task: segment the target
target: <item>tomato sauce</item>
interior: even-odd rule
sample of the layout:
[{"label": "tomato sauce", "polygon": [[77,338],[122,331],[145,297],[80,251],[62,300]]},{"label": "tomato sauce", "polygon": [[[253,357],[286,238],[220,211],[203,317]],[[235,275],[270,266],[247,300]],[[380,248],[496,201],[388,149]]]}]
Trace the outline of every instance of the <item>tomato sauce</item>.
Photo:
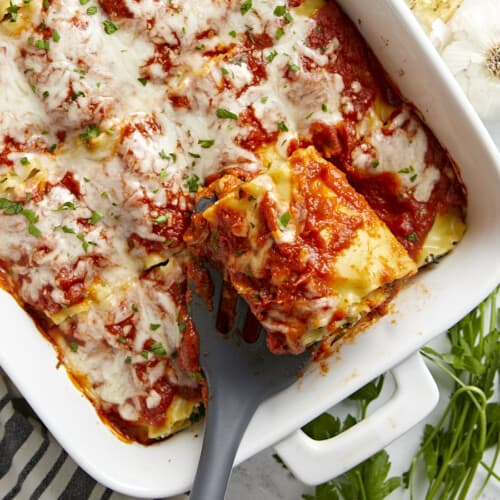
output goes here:
[{"label": "tomato sauce", "polygon": [[[316,27],[309,36],[308,41],[311,47],[325,51],[333,39],[338,39],[340,46],[335,58],[327,66],[329,72],[341,74],[344,81],[342,96],[352,102],[352,110],[343,112],[343,122],[337,125],[327,125],[320,122],[313,123],[310,128],[311,141],[321,154],[346,173],[350,183],[367,201],[413,258],[416,258],[435,219],[437,213],[444,212],[451,206],[465,206],[465,194],[460,182],[449,180],[456,175],[446,175],[447,170],[451,173],[453,169],[445,152],[431,132],[426,129],[428,144],[425,160],[428,165],[432,165],[440,170],[441,176],[429,200],[424,203],[417,201],[410,192],[405,192],[395,174],[360,171],[351,165],[351,153],[358,144],[356,136],[356,126],[369,108],[373,106],[377,97],[390,106],[397,108],[402,102],[397,90],[389,82],[375,56],[360,36],[353,24],[335,3],[329,2],[315,14]],[[353,82],[357,88],[354,92]]]},{"label": "tomato sauce", "polygon": [[103,9],[106,14],[114,18],[134,18],[133,13],[129,9],[125,0],[99,0],[99,3]]},{"label": "tomato sauce", "polygon": [[132,314],[127,317],[121,321],[116,323],[112,324],[105,325],[105,327],[111,334],[116,336],[124,345],[129,342],[133,342],[136,334],[136,328],[135,324],[134,315]]},{"label": "tomato sauce", "polygon": [[[80,199],[81,197],[80,184],[78,180],[74,176],[72,172],[67,172],[62,179],[57,183],[63,186],[71,192],[76,198]],[[50,189],[50,186],[47,187]]]},{"label": "tomato sauce", "polygon": [[251,151],[255,151],[263,147],[276,141],[278,135],[278,131],[273,132],[269,132],[263,127],[261,123],[256,117],[252,107],[248,107],[239,117],[239,123],[249,131],[246,136],[241,135],[237,139],[237,143],[244,148]]},{"label": "tomato sauce", "polygon": [[167,76],[169,72],[173,66],[172,59],[172,49],[165,44],[154,44],[155,52],[154,50],[154,55],[147,60],[144,65],[140,67],[141,76],[147,79],[152,81],[156,80],[155,76],[150,68],[154,65],[159,65]]}]

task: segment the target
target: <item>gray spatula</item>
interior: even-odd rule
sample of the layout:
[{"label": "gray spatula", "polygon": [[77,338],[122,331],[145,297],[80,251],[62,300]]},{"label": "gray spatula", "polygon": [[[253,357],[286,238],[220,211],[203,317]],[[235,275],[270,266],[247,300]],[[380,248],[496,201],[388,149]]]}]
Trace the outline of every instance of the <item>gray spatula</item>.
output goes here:
[{"label": "gray spatula", "polygon": [[254,342],[247,342],[237,333],[243,331],[249,310],[242,298],[238,297],[233,329],[227,334],[220,333],[216,328],[216,324],[222,289],[222,279],[220,274],[210,266],[207,265],[215,289],[213,310],[209,311],[203,299],[196,295],[192,286],[193,298],[189,307],[189,311],[200,336],[200,362],[208,384],[209,396],[204,437],[202,451],[190,499],[195,500],[223,500],[236,453],[245,430],[259,404],[265,399],[289,386],[297,380],[298,373],[306,368],[311,358],[309,351],[299,355],[275,355],[270,353],[266,347],[264,331],[260,332],[260,325],[255,321],[254,335],[248,335],[248,322],[245,339],[251,337]]}]

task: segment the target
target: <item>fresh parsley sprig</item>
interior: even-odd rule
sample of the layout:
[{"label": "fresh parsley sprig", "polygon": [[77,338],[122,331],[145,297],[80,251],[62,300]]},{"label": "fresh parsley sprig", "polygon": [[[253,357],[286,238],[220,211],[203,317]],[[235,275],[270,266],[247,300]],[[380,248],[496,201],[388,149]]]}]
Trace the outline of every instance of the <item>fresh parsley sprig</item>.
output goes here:
[{"label": "fresh parsley sprig", "polygon": [[[458,499],[472,498],[469,492],[478,467],[484,467],[488,474],[475,498],[479,498],[491,477],[497,477],[493,471],[500,452],[500,404],[496,402],[489,402],[494,392],[494,386],[500,370],[500,347],[499,318],[496,300],[498,289],[479,306],[448,331],[451,347],[448,353],[442,354],[428,347],[422,349],[422,354],[454,380],[454,388],[445,411],[436,426],[426,425],[421,446],[404,478],[413,499],[416,467],[418,463],[424,461],[429,483],[426,499],[431,500],[435,498]],[[493,461],[488,465],[483,462],[484,451],[494,446],[495,450]]]},{"label": "fresh parsley sprig", "polygon": [[[401,486],[401,478],[397,477],[387,478],[391,467],[388,452],[382,450],[347,472],[333,480],[316,487],[314,495],[303,495],[304,500],[381,500]],[[318,440],[328,439],[347,430],[358,422],[357,418],[349,414],[342,423],[339,418],[325,413],[303,427],[303,431],[312,438]],[[360,420],[366,417],[366,412],[369,404],[379,396],[383,386],[384,380],[383,376],[366,385],[352,395],[349,399],[360,402]]]}]

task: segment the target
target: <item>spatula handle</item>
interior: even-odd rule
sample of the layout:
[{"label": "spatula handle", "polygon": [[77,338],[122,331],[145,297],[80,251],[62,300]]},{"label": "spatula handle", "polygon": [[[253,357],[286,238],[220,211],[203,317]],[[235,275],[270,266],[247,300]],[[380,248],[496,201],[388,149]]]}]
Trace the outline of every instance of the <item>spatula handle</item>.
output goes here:
[{"label": "spatula handle", "polygon": [[[202,450],[196,475],[189,500],[223,500],[225,495],[234,459],[244,432],[257,407],[257,403],[250,398],[242,403],[241,398],[229,398],[225,398],[224,404],[218,404],[213,400],[209,401],[209,406],[207,411],[206,424]],[[212,397],[224,397],[219,392]]]}]

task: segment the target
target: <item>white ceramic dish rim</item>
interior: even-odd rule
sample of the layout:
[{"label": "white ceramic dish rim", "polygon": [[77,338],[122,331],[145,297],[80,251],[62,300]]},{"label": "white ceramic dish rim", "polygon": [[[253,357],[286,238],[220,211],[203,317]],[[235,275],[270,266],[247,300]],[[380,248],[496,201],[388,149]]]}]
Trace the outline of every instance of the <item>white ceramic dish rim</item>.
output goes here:
[{"label": "white ceramic dish rim", "polygon": [[[294,386],[267,401],[259,408],[245,435],[236,459],[237,463],[284,438],[321,412],[340,401],[368,381],[397,364],[456,321],[481,301],[500,282],[500,225],[497,220],[500,210],[500,160],[499,154],[481,122],[417,24],[403,0],[370,0],[368,9],[366,0],[338,0],[340,4],[356,23],[391,77],[409,100],[415,104],[438,137],[461,167],[469,193],[468,232],[459,246],[433,270],[423,273],[396,298],[393,314],[388,315],[329,360],[329,371],[322,375],[317,365]],[[73,458],[94,477],[111,488],[133,496],[154,497],[173,495],[188,489],[194,475],[201,442],[202,428],[198,425],[158,445],[147,447],[126,444],[117,439],[100,421],[91,405],[73,386],[63,369],[55,370],[57,360],[52,347],[36,330],[31,321],[7,294],[0,292],[0,315],[2,319],[0,363],[49,429]]]}]

